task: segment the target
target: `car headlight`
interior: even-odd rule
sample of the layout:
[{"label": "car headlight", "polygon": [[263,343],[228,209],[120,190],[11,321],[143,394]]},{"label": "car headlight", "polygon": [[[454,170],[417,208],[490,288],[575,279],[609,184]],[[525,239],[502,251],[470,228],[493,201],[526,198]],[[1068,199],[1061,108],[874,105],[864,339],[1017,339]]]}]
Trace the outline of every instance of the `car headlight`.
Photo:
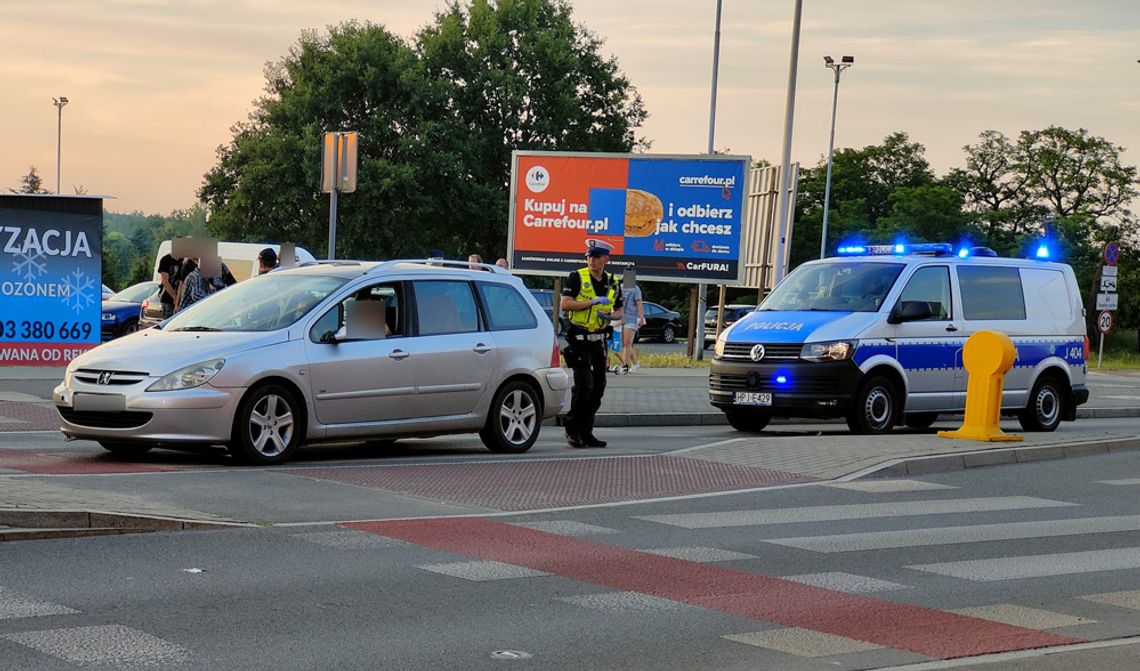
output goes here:
[{"label": "car headlight", "polygon": [[116,316],[112,313],[102,313],[102,320],[105,321],[114,321],[115,317]]},{"label": "car headlight", "polygon": [[840,361],[850,359],[854,354],[856,347],[856,343],[852,341],[832,341],[834,342],[810,343],[804,345],[801,351],[800,357],[805,360],[812,361]]},{"label": "car headlight", "polygon": [[723,357],[729,331],[731,330],[731,326],[726,326],[717,337],[714,348],[715,356],[719,358]]},{"label": "car headlight", "polygon": [[217,359],[191,365],[168,374],[148,387],[146,391],[154,391],[159,392],[194,388],[206,383],[218,373],[225,363],[225,359]]}]

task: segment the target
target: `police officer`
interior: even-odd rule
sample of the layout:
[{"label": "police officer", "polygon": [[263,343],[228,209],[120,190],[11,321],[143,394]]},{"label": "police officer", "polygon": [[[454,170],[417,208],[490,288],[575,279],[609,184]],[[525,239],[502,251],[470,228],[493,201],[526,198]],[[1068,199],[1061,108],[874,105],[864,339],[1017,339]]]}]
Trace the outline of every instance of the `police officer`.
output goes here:
[{"label": "police officer", "polygon": [[592,432],[596,413],[600,406],[606,383],[607,348],[606,341],[611,330],[611,319],[620,318],[622,307],[621,289],[615,278],[604,270],[613,247],[610,243],[596,239],[587,239],[587,265],[567,277],[563,287],[560,308],[569,314],[570,325],[565,334],[568,344],[565,355],[574,375],[571,408],[565,419],[567,441],[571,447],[605,447],[607,443],[595,437]]}]

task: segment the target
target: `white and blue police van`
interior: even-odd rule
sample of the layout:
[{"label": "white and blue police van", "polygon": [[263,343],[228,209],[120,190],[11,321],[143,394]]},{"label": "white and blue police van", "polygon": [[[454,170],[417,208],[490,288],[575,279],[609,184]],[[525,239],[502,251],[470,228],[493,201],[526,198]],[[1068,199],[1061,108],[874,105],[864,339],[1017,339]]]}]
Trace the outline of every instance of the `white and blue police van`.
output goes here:
[{"label": "white and blue police van", "polygon": [[804,263],[787,276],[758,307],[718,335],[709,378],[710,403],[724,411],[730,424],[739,431],[761,432],[772,418],[845,418],[853,433],[881,434],[900,424],[926,429],[942,414],[964,411],[967,375],[962,356],[965,340],[982,329],[1006,333],[1017,348],[1013,367],[1004,377],[1002,414],[1017,417],[1025,431],[1054,431],[1062,420],[1075,420],[1077,406],[1088,401],[1086,382],[1088,350],[1084,310],[1074,273],[1068,265],[1048,261],[1048,247],[1038,247],[1035,259],[999,258],[991,249],[976,247],[955,251],[952,244],[847,245],[839,248],[840,256]]}]

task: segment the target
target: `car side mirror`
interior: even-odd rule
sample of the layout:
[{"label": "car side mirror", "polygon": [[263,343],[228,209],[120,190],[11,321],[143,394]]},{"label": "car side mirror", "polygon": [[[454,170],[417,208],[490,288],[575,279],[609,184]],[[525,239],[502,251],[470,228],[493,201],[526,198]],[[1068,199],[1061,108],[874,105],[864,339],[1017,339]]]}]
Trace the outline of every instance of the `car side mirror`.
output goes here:
[{"label": "car side mirror", "polygon": [[891,312],[887,321],[892,324],[898,324],[906,322],[920,321],[929,319],[934,316],[929,303],[925,301],[900,301]]}]

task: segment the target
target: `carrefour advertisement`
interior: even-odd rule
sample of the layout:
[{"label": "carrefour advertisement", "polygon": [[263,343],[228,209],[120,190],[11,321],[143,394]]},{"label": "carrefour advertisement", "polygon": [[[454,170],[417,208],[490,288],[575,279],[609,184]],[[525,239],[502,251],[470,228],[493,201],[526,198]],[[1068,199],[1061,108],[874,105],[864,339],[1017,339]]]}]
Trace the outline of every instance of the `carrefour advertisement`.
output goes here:
[{"label": "carrefour advertisement", "polygon": [[102,202],[101,198],[17,195],[0,195],[0,366],[27,365],[65,366],[71,359],[100,343]]},{"label": "carrefour advertisement", "polygon": [[509,247],[511,270],[523,274],[562,276],[583,265],[586,240],[593,237],[612,243],[611,269],[619,273],[625,267],[635,267],[639,278],[652,280],[733,283],[741,280],[740,249],[749,157],[732,156],[669,156],[533,152],[514,152]]}]

